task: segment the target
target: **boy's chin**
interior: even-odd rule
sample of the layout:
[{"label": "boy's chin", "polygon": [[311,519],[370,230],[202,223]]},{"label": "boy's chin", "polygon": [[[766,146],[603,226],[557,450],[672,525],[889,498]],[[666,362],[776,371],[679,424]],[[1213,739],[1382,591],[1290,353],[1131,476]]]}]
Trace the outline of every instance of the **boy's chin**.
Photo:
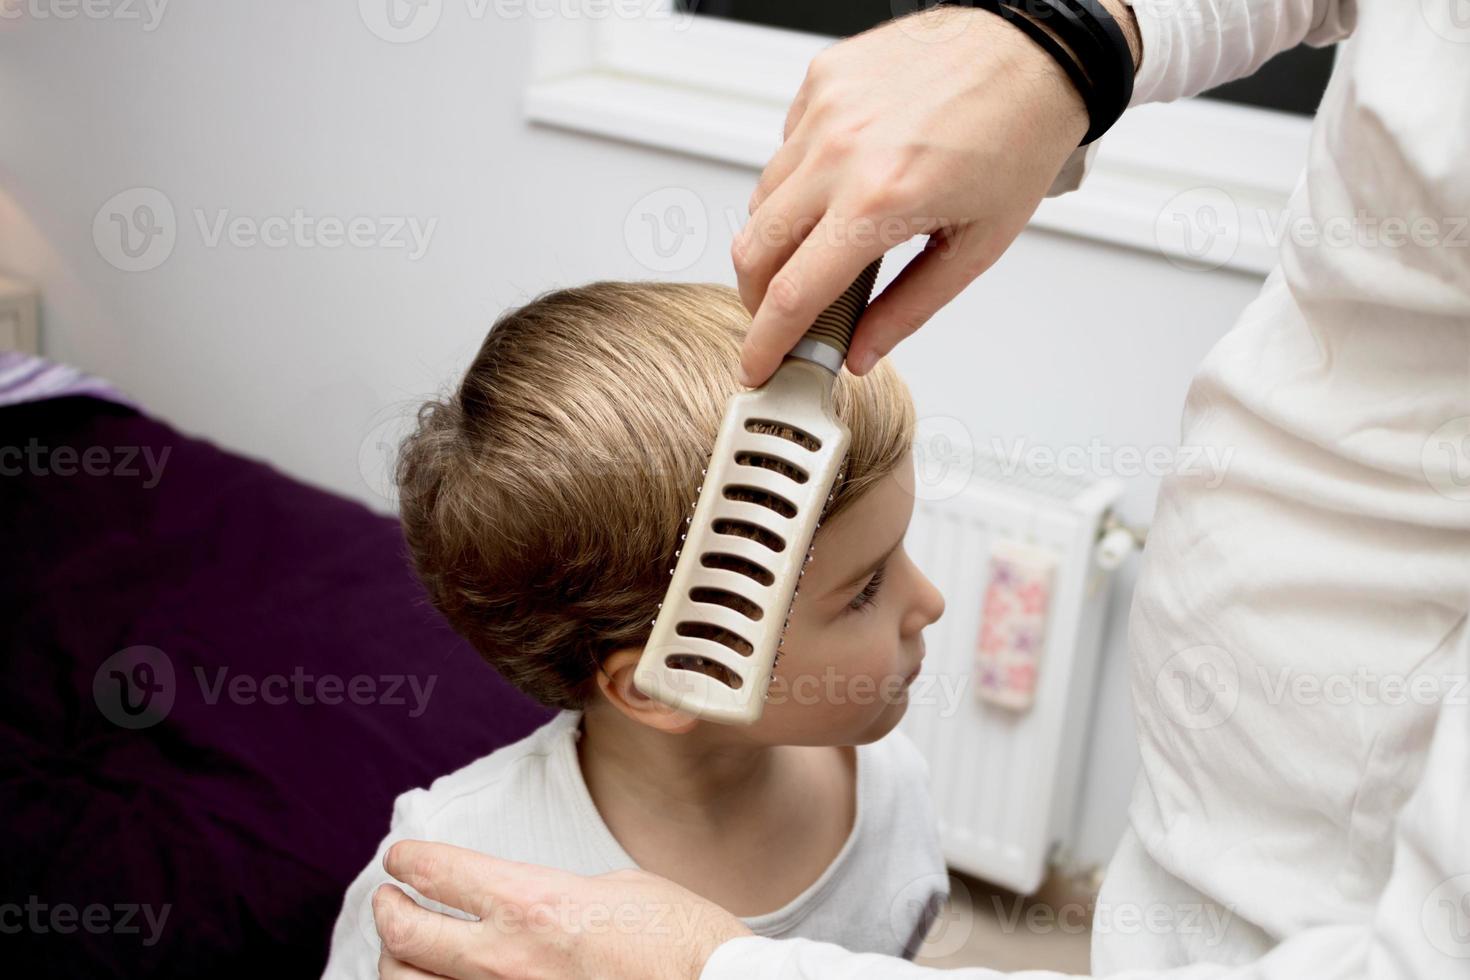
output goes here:
[{"label": "boy's chin", "polygon": [[878,705],[860,718],[844,714],[826,714],[816,707],[800,707],[794,717],[787,716],[766,732],[772,744],[809,745],[865,745],[880,740],[896,728],[907,711],[907,698],[895,703]]},{"label": "boy's chin", "polygon": [[880,740],[894,730],[900,723],[908,709],[908,703],[906,698],[893,704],[885,705],[883,710],[873,721],[866,731],[852,744],[867,744]]}]

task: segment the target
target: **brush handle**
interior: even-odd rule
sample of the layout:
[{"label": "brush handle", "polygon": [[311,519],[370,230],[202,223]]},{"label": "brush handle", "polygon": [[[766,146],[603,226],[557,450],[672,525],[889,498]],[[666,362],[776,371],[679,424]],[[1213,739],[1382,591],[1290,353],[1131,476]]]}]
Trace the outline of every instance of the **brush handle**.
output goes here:
[{"label": "brush handle", "polygon": [[839,352],[838,365],[845,359],[857,324],[867,306],[882,260],[881,256],[867,265],[852,283],[835,301],[819,314],[813,324],[804,335],[803,340],[816,342],[833,348]]}]

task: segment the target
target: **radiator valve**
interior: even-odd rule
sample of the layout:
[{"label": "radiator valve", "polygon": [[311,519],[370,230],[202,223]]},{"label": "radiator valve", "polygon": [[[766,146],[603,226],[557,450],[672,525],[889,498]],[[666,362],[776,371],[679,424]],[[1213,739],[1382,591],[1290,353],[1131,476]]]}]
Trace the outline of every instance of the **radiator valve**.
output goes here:
[{"label": "radiator valve", "polygon": [[1145,544],[1147,529],[1143,527],[1136,527],[1125,524],[1114,512],[1109,511],[1104,517],[1099,529],[1099,534],[1096,552],[1096,561],[1099,567],[1106,571],[1116,570],[1136,550],[1141,551]]}]

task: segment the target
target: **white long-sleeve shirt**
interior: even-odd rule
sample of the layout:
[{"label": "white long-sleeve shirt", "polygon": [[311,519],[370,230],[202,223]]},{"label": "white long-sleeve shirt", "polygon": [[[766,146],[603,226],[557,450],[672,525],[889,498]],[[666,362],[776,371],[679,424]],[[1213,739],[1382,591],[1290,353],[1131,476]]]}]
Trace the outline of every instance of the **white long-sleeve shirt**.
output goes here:
[{"label": "white long-sleeve shirt", "polygon": [[[1144,49],[1133,102],[1168,101],[1247,75],[1273,55],[1301,43],[1341,42],[1332,79],[1314,123],[1307,166],[1288,204],[1291,233],[1260,294],[1202,364],[1186,403],[1182,441],[1232,460],[1218,486],[1181,473],[1164,481],[1131,613],[1129,645],[1141,764],[1127,832],[1107,873],[1094,929],[1093,968],[1099,976],[1180,980],[1470,976],[1470,629],[1470,65],[1470,4],[1453,0],[1135,0]],[[991,980],[993,970],[939,972],[821,944],[749,938],[728,942],[709,960],[703,980],[873,978]]]}]

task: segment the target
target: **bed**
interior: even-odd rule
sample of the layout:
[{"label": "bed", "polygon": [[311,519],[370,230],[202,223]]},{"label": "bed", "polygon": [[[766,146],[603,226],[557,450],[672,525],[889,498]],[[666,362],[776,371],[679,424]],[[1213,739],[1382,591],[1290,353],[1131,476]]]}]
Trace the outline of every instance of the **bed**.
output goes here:
[{"label": "bed", "polygon": [[127,403],[77,387],[0,409],[0,609],[5,676],[0,692],[0,800],[8,819],[0,865],[0,925],[8,975],[314,978],[320,974],[342,893],[385,834],[394,797],[529,733],[550,715],[503,682],[436,615],[410,571],[396,521],[181,432]]}]

